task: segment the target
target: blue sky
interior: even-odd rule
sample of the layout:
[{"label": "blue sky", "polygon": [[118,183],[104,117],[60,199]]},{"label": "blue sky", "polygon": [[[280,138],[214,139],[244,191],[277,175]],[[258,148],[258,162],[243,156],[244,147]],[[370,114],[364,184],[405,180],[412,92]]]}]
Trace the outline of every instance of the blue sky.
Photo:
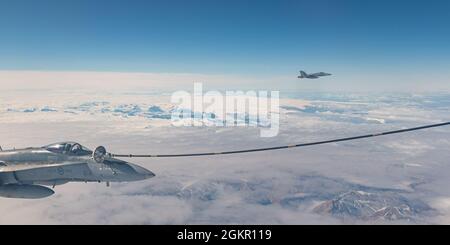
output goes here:
[{"label": "blue sky", "polygon": [[248,1],[242,0],[212,1],[126,1],[44,0],[38,1],[0,0],[0,70],[69,70],[222,74],[252,74],[277,75],[296,74],[300,67],[310,71],[321,70],[342,73],[392,73],[407,72],[411,74],[436,73],[450,75],[450,1],[359,1],[348,0],[290,1]]}]

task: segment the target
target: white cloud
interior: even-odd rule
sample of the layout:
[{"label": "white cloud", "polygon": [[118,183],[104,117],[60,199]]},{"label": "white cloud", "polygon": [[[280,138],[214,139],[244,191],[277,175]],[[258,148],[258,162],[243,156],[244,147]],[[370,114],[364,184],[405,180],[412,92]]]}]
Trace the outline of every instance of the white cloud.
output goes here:
[{"label": "white cloud", "polygon": [[[157,174],[155,178],[140,182],[115,184],[109,189],[103,184],[72,183],[56,187],[56,195],[42,200],[26,200],[0,199],[0,224],[194,224],[229,223],[302,224],[341,223],[342,220],[326,215],[315,214],[312,210],[316,205],[341,193],[361,188],[367,191],[381,191],[385,188],[398,190],[397,195],[407,195],[406,199],[413,203],[416,198],[424,201],[439,212],[443,216],[419,217],[424,222],[448,223],[448,205],[439,205],[432,201],[450,195],[442,186],[448,186],[450,133],[448,127],[417,133],[315,147],[246,154],[242,155],[176,159],[132,159]],[[145,106],[170,106],[166,100],[168,96],[127,94],[117,93],[111,95],[94,93],[82,95],[77,90],[72,93],[56,92],[51,96],[33,96],[34,92],[16,92],[23,95],[18,98],[12,92],[0,102],[0,132],[3,148],[37,146],[64,140],[74,140],[92,148],[101,144],[114,153],[178,153],[237,149],[305,142],[386,130],[445,118],[440,109],[424,109],[422,104],[403,103],[410,98],[405,98],[398,102],[390,102],[389,113],[380,113],[384,110],[379,107],[376,115],[394,114],[399,110],[403,120],[388,121],[384,124],[376,124],[365,121],[343,120],[349,117],[366,118],[365,111],[374,110],[382,103],[373,98],[361,103],[338,102],[330,100],[285,100],[281,104],[297,108],[296,110],[283,110],[281,116],[280,136],[268,139],[261,139],[257,129],[243,128],[174,128],[148,118],[97,115],[102,105],[74,115],[65,115],[61,109],[72,106],[94,101],[108,102],[105,106],[125,104],[135,104]],[[7,108],[42,108],[46,106],[59,110],[55,112],[36,111],[32,113],[7,111]],[[336,112],[332,117],[321,112],[303,111],[309,104]]]},{"label": "white cloud", "polygon": [[133,73],[115,72],[59,71],[0,71],[0,85],[3,90],[29,90],[72,91],[76,90],[84,92],[89,91],[99,94],[103,94],[109,92],[123,91],[140,93],[144,92],[148,93],[157,91],[166,90],[172,91],[177,90],[192,90],[194,82],[203,82],[206,89],[236,89],[243,88],[250,89],[271,88],[270,83],[279,80],[275,77],[268,78],[255,76],[224,75],[204,74],[174,73]]}]

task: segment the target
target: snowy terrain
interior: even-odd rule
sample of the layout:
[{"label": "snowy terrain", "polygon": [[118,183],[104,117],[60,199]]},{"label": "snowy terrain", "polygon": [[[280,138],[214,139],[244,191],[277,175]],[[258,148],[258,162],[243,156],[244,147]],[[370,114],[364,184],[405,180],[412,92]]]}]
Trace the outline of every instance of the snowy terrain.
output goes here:
[{"label": "snowy terrain", "polygon": [[[114,184],[109,189],[103,184],[87,184],[73,183],[56,187],[56,194],[48,199],[26,200],[0,199],[0,224],[254,224],[318,224],[365,223],[450,224],[450,174],[450,128],[438,128],[414,133],[314,147],[237,155],[176,159],[132,159],[156,173],[157,177],[143,182]],[[170,121],[171,112],[175,107],[170,101],[170,94],[137,92],[87,93],[64,91],[41,92],[37,91],[2,92],[0,103],[0,126],[1,144],[3,148],[38,146],[65,140],[77,141],[91,148],[104,144],[112,153],[178,153],[225,150],[282,145],[370,133],[445,121],[450,121],[450,94],[340,94],[318,93],[281,93],[280,134],[272,138],[260,138],[258,128],[206,127],[172,127]]]}]

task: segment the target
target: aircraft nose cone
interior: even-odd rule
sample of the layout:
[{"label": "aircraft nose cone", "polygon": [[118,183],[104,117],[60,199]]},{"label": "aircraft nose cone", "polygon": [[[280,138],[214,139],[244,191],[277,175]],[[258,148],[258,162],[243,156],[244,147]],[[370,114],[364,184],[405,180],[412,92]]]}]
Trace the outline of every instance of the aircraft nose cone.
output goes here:
[{"label": "aircraft nose cone", "polygon": [[136,173],[145,178],[151,178],[155,176],[155,174],[149,170],[144,168],[137,165],[134,165],[133,168],[135,169]]}]

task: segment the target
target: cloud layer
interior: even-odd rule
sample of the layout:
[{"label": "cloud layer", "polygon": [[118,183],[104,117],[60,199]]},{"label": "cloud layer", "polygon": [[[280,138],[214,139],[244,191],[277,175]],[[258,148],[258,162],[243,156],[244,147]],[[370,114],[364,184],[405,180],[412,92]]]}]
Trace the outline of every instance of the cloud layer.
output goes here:
[{"label": "cloud layer", "polygon": [[[155,178],[141,182],[113,184],[109,189],[103,184],[72,183],[56,187],[56,195],[42,200],[26,200],[0,199],[0,224],[324,224],[359,223],[450,223],[449,191],[441,186],[448,186],[450,133],[449,128],[440,128],[416,133],[316,147],[239,155],[176,159],[135,159],[136,162],[158,174]],[[324,94],[300,98],[284,98],[282,102],[280,134],[273,138],[260,138],[257,128],[172,127],[167,118],[148,116],[166,113],[172,107],[166,94],[118,93],[101,95],[58,92],[46,97],[33,92],[17,91],[12,94],[5,94],[0,104],[0,132],[3,148],[38,146],[65,140],[75,140],[91,148],[103,144],[113,153],[179,153],[238,149],[306,142],[412,126],[446,120],[450,122],[449,95],[398,95],[384,96],[341,94]],[[319,212],[317,208],[329,202],[354,206],[363,201],[365,197],[351,194],[365,192],[374,196],[369,208],[391,211],[412,209],[407,218],[385,218],[382,214],[370,219],[360,213],[351,213],[338,209]]]}]

